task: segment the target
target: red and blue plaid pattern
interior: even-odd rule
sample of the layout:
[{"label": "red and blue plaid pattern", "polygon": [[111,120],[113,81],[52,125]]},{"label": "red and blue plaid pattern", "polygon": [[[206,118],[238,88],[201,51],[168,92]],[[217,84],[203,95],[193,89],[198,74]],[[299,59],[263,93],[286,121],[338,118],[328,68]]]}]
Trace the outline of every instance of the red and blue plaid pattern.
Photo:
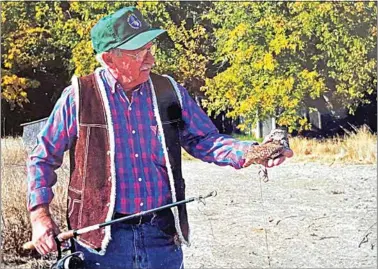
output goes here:
[{"label": "red and blue plaid pattern", "polygon": [[[115,142],[116,194],[115,212],[129,214],[158,207],[171,202],[171,197],[162,146],[153,110],[151,89],[148,82],[141,84],[138,90],[134,91],[130,102],[121,86],[106,70],[101,73],[109,101],[114,128]],[[65,89],[53,110],[45,126],[38,136],[38,144],[30,155],[27,163],[28,175],[28,209],[32,210],[37,205],[50,203],[53,198],[52,186],[56,183],[57,177],[54,171],[62,164],[64,151],[68,150],[77,135],[77,125],[75,99],[75,93],[71,86]],[[243,153],[252,143],[238,141],[229,136],[221,135],[211,121],[183,87],[178,85],[179,90],[182,96],[183,111],[182,116],[186,127],[181,134],[182,146],[192,155],[204,161],[214,163],[218,165],[230,165],[237,169],[241,168],[244,162],[242,158]]]}]

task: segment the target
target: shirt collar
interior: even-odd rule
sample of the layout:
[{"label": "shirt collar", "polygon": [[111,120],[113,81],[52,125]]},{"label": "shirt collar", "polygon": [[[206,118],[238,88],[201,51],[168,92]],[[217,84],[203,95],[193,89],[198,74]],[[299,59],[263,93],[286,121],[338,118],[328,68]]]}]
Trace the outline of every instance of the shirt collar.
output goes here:
[{"label": "shirt collar", "polygon": [[[105,68],[104,76],[107,82],[110,87],[112,95],[113,94],[114,94],[116,90],[123,90],[121,85],[111,73],[108,68]],[[142,95],[142,91],[141,90],[144,83],[141,83],[138,88],[133,91],[137,91],[140,90]]]},{"label": "shirt collar", "polygon": [[122,88],[120,84],[114,77],[111,73],[108,68],[105,68],[104,76],[107,82],[110,87],[111,91],[111,93],[115,93],[116,89],[120,89]]}]

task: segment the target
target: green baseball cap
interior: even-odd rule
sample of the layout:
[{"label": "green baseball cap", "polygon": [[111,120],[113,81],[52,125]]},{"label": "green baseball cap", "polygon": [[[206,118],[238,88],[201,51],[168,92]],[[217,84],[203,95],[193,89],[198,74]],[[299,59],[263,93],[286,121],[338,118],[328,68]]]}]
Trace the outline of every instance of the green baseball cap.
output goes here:
[{"label": "green baseball cap", "polygon": [[104,17],[97,22],[91,30],[91,35],[92,45],[96,53],[99,53],[107,51],[113,48],[118,48],[128,50],[134,50],[142,47],[154,39],[161,34],[165,32],[165,30],[157,28],[153,28],[144,20],[142,15],[139,10],[134,7],[125,7],[113,13]]}]

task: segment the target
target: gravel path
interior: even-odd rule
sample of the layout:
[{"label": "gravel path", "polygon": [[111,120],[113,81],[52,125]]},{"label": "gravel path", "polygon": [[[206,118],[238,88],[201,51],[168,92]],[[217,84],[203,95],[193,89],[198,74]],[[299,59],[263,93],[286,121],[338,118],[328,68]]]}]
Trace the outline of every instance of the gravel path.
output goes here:
[{"label": "gravel path", "polygon": [[[199,161],[185,161],[183,171],[187,184],[186,192],[188,197],[207,193],[217,189],[218,196],[207,200],[206,206],[196,203],[188,204],[192,246],[184,248],[185,256],[185,268],[254,268],[269,267],[269,261],[272,268],[284,267],[291,268],[377,268],[377,212],[377,167],[373,165],[335,165],[331,166],[312,163],[287,163],[269,170],[270,182],[260,184],[257,175],[257,167],[239,170],[228,167],[221,167]],[[368,232],[367,241],[358,246]]]}]

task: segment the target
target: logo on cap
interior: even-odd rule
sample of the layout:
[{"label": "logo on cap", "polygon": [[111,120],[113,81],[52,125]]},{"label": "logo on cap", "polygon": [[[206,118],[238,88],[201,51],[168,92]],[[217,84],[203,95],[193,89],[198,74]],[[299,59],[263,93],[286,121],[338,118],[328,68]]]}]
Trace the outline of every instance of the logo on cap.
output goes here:
[{"label": "logo on cap", "polygon": [[135,14],[130,14],[127,20],[127,21],[131,28],[132,27],[134,29],[139,29],[142,25],[141,21],[139,20]]}]

